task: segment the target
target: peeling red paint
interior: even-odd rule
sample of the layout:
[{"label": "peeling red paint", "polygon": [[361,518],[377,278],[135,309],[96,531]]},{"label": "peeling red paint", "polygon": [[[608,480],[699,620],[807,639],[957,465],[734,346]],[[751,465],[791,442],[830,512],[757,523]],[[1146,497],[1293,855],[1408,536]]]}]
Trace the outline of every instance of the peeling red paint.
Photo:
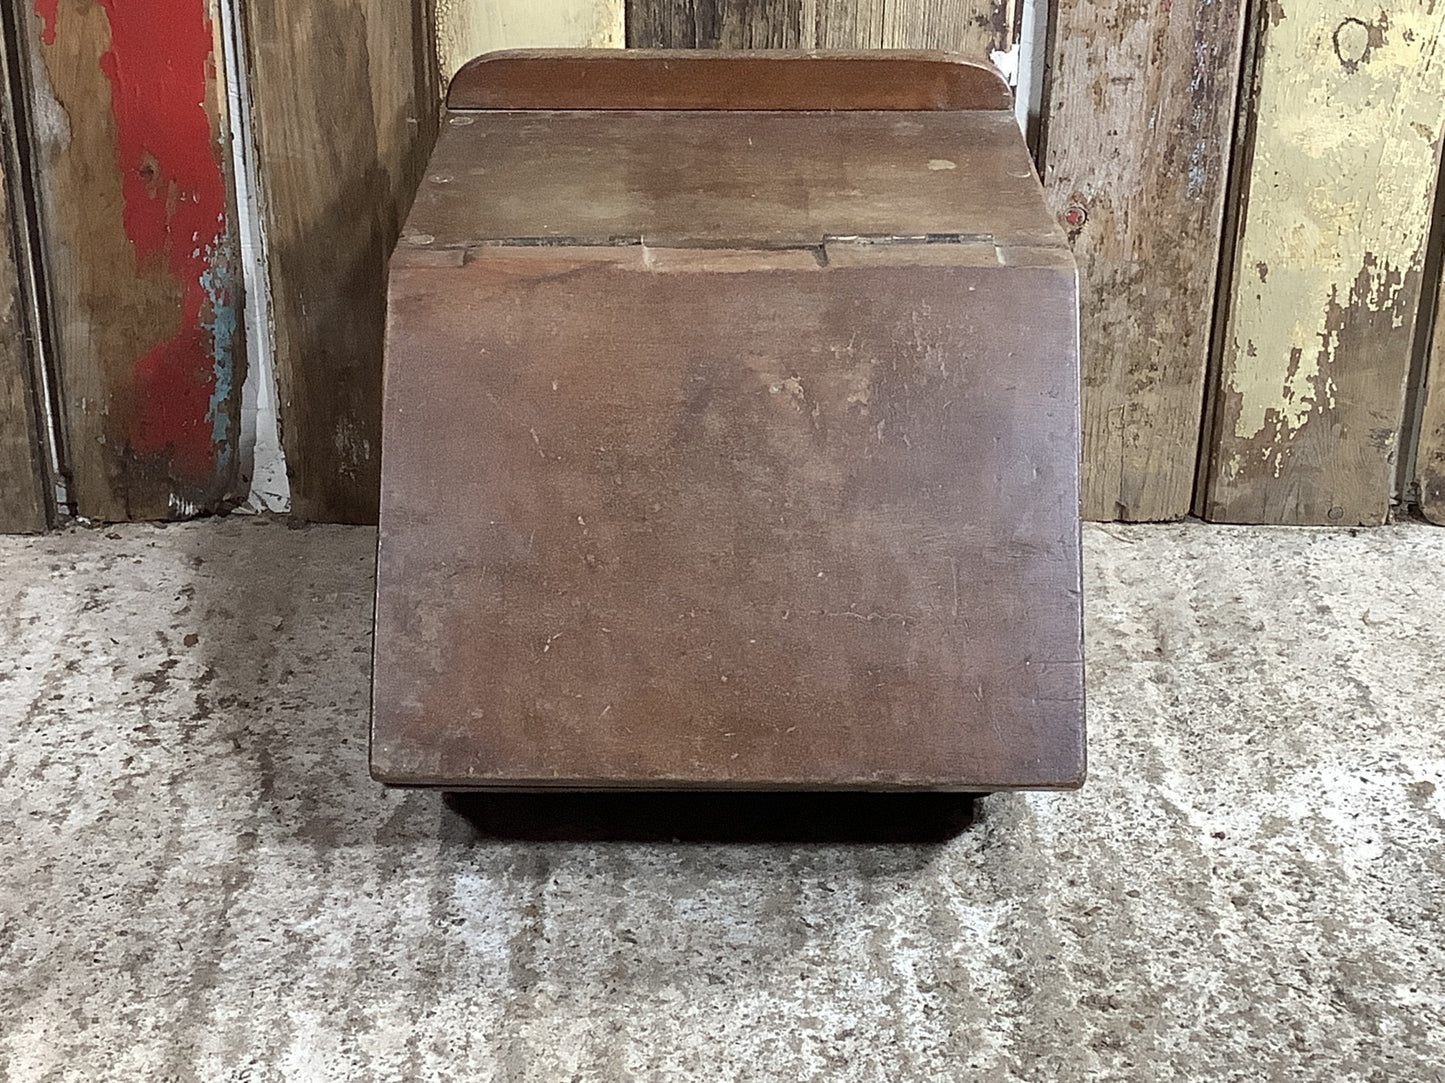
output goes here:
[{"label": "peeling red paint", "polygon": [[160,259],[181,285],[179,326],[135,363],[137,412],[130,435],[131,450],[143,454],[172,450],[172,469],[191,480],[205,481],[217,466],[211,416],[218,350],[228,357],[230,344],[214,342],[215,302],[230,304],[229,290],[215,298],[213,256],[226,248],[226,189],[205,100],[214,68],[211,27],[201,0],[99,0],[111,27],[111,47],[99,60],[110,85],[124,200],[124,229],[134,247],[138,270]]},{"label": "peeling red paint", "polygon": [[[180,303],[175,325],[157,329],[159,341],[134,362],[131,400],[137,404],[127,427],[127,446],[134,455],[165,457],[169,474],[178,481],[207,485],[228,462],[231,438],[226,400],[231,390],[234,306],[225,185],[217,142],[205,104],[215,73],[212,30],[204,0],[97,0],[109,23],[111,44],[98,63],[110,85],[118,167],[123,194],[122,227],[133,248],[138,273],[166,273],[178,282]],[[59,0],[34,0],[44,44],[54,44]]]},{"label": "peeling red paint", "polygon": [[42,22],[41,41],[47,45],[53,45],[56,38],[56,31],[55,26],[57,19],[59,0],[35,0],[34,9]]}]

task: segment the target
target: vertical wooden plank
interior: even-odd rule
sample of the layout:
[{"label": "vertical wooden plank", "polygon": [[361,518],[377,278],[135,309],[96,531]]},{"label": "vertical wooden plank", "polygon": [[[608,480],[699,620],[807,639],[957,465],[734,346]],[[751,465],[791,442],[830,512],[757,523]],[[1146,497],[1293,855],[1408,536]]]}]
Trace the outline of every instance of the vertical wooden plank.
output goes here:
[{"label": "vertical wooden plank", "polygon": [[[0,115],[0,533],[39,532],[47,527],[46,474],[37,396],[32,382],[33,372],[17,260],[19,230],[23,227],[9,197],[9,133],[4,117]],[[5,68],[0,62],[0,76]],[[9,86],[1,79],[0,86]]]},{"label": "vertical wooden plank", "polygon": [[737,0],[627,0],[627,42],[630,47],[750,49],[775,48],[924,48],[949,50],[988,60],[993,51],[1009,49],[1013,43],[1016,0]]},{"label": "vertical wooden plank", "polygon": [[[895,0],[877,0],[882,10],[882,48],[923,48],[951,50],[984,59],[990,58],[995,51],[1008,51],[1014,44],[1016,3],[1012,0],[912,0],[903,4]],[[828,0],[828,7],[836,7],[842,0]]]},{"label": "vertical wooden plank", "polygon": [[620,48],[624,45],[623,0],[436,0],[437,47],[443,81],[448,80],[463,63],[487,51],[508,48],[562,47]]},{"label": "vertical wooden plank", "polygon": [[816,0],[814,11],[815,26],[813,47],[843,49],[865,47],[880,47],[885,37],[885,13],[883,0]]},{"label": "vertical wooden plank", "polygon": [[1445,107],[1445,57],[1440,53],[1445,7],[1432,0],[1392,0],[1364,6],[1356,0],[1269,0],[1261,33],[1250,165],[1219,353],[1213,418],[1197,504],[1200,513],[1216,521],[1303,524],[1377,524],[1387,515],[1404,391],[1410,361]]},{"label": "vertical wooden plank", "polygon": [[628,0],[626,14],[627,45],[636,48],[681,48],[728,49],[797,48],[803,43],[802,0],[636,0]]},{"label": "vertical wooden plank", "polygon": [[72,491],[80,515],[106,520],[183,516],[222,507],[233,494],[242,359],[232,190],[225,152],[225,97],[217,76],[215,29],[208,0],[35,0],[26,10],[25,38],[30,54],[44,248],[55,320],[57,364],[71,455]]},{"label": "vertical wooden plank", "polygon": [[424,5],[397,5],[384,0],[252,0],[240,7],[250,59],[251,112],[267,257],[282,437],[290,478],[293,512],[305,519],[344,522],[374,522],[379,481],[380,379],[386,261],[412,197],[436,132],[439,98],[430,21]]},{"label": "vertical wooden plank", "polygon": [[1080,270],[1083,359],[1083,516],[1098,520],[1162,520],[1182,518],[1189,511],[1194,483],[1235,106],[1240,72],[1246,0],[1216,0],[1201,4],[1148,0],[1059,0],[1043,161],[1047,199],[1070,237]]},{"label": "vertical wooden plank", "polygon": [[1428,364],[1415,465],[1415,482],[1422,514],[1433,523],[1445,526],[1445,274],[1439,280],[1434,313],[1434,327],[1430,338]]}]

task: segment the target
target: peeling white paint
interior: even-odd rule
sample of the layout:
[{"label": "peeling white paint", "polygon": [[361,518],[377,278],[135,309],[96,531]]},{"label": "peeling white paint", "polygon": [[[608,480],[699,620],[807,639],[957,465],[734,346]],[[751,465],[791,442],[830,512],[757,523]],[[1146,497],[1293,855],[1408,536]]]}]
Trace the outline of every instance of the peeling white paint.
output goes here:
[{"label": "peeling white paint", "polygon": [[1039,7],[1041,0],[1021,0],[1021,11],[1017,76],[1013,82],[1015,89],[1015,119],[1027,139],[1031,129],[1036,129],[1040,121],[1043,91],[1043,75],[1047,67],[1047,8],[1040,14]]},{"label": "peeling white paint", "polygon": [[[1435,54],[1445,28],[1445,7],[1425,0],[1369,10],[1337,0],[1288,5],[1283,18],[1268,25],[1246,223],[1239,247],[1225,362],[1226,389],[1239,393],[1240,407],[1232,435],[1251,440],[1278,424],[1277,440],[1286,441],[1320,407],[1335,405],[1337,386],[1327,369],[1338,346],[1325,327],[1332,306],[1347,307],[1361,271],[1372,260],[1381,275],[1419,265],[1436,169],[1434,135],[1439,132],[1445,89],[1445,64]],[[1366,304],[1374,310],[1388,310],[1398,298],[1399,285],[1384,286],[1376,276]]]},{"label": "peeling white paint", "polygon": [[991,50],[990,58],[995,67],[1002,73],[1010,86],[1017,86],[1020,50],[1018,42],[1014,42],[1008,50]]},{"label": "peeling white paint", "polygon": [[226,4],[220,4],[222,53],[230,112],[233,118],[231,148],[236,191],[244,298],[246,370],[242,386],[241,423],[239,446],[242,477],[250,476],[249,491],[241,512],[285,512],[290,510],[289,480],[280,435],[274,359],[274,327],[271,319],[267,247],[259,204],[259,181],[250,115],[250,99],[243,26]]}]

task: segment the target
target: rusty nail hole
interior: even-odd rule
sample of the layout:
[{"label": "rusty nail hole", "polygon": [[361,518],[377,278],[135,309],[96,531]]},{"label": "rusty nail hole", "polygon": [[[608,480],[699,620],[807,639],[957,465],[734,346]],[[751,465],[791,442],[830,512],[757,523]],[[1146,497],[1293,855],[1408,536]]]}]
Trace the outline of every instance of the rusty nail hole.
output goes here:
[{"label": "rusty nail hole", "polygon": [[1064,214],[1064,223],[1072,229],[1077,229],[1083,226],[1087,220],[1087,212],[1081,205],[1073,204],[1068,207]]}]

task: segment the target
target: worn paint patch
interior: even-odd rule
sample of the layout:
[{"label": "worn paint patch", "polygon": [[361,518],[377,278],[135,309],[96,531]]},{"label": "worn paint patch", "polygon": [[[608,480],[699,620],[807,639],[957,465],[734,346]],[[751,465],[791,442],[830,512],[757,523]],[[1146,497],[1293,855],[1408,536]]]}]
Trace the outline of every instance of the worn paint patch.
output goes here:
[{"label": "worn paint patch", "polygon": [[212,247],[208,255],[208,265],[200,280],[208,302],[202,309],[209,312],[209,319],[202,319],[211,337],[214,357],[213,371],[215,378],[205,415],[211,424],[211,442],[216,454],[218,468],[225,469],[230,465],[234,450],[233,418],[228,407],[232,395],[235,370],[234,346],[238,331],[238,313],[232,297],[232,284],[234,280],[233,255],[228,233],[223,233],[220,245]]},{"label": "worn paint patch", "polygon": [[[1297,401],[1289,399],[1267,411],[1261,431],[1247,441],[1236,442],[1231,457],[1222,464],[1221,481],[1246,489],[1264,482],[1258,507],[1265,517],[1285,499],[1269,497],[1271,487],[1287,493],[1295,508],[1315,507],[1327,522],[1338,522],[1349,516],[1351,524],[1375,521],[1350,501],[1348,488],[1333,477],[1341,465],[1337,458],[1349,445],[1343,440],[1347,435],[1360,446],[1354,453],[1391,461],[1398,439],[1395,400],[1376,394],[1390,378],[1390,358],[1408,353],[1414,332],[1409,318],[1419,291],[1419,270],[1404,271],[1368,258],[1344,296],[1332,296],[1319,322],[1319,337],[1309,357],[1302,348],[1292,351],[1286,375],[1293,381],[1303,369],[1315,373]],[[1237,426],[1241,397],[1230,393],[1223,404],[1229,424]],[[1339,419],[1342,403],[1352,408],[1347,419]]]},{"label": "worn paint patch", "polygon": [[[1434,55],[1445,30],[1445,6],[1417,0],[1371,9],[1335,1],[1281,4],[1266,33],[1245,224],[1239,244],[1221,367],[1223,402],[1210,505],[1226,519],[1231,499],[1240,496],[1246,518],[1291,522],[1372,519],[1388,498],[1388,469],[1411,341],[1445,98],[1445,68]],[[1290,448],[1311,425],[1326,430],[1304,455]],[[1294,477],[1292,471],[1334,472],[1329,479]],[[1369,337],[1342,333],[1341,328],[1368,326]],[[1273,483],[1279,499],[1262,495]]]},{"label": "worn paint patch", "polygon": [[40,38],[45,45],[54,45],[56,38],[56,24],[58,17],[58,8],[59,0],[35,0],[34,8],[42,23]]},{"label": "worn paint patch", "polygon": [[226,187],[217,142],[205,104],[215,74],[212,32],[205,5],[195,0],[99,0],[110,25],[111,45],[98,62],[110,85],[123,197],[123,223],[139,273],[161,265],[179,284],[180,305],[175,326],[134,363],[134,413],[128,437],[131,450],[138,455],[168,454],[171,473],[179,480],[204,485],[229,461],[229,414],[225,406],[233,377],[237,294],[226,212]]}]

